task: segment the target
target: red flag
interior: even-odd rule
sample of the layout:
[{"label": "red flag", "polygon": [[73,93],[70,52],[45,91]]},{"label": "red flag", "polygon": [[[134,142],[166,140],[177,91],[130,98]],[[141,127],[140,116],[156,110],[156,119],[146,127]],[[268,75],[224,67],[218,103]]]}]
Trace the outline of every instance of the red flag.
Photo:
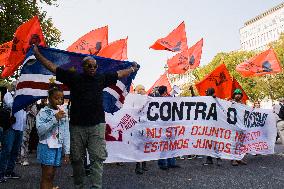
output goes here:
[{"label": "red flag", "polygon": [[268,74],[273,74],[281,72],[282,70],[280,63],[274,50],[272,49],[274,48],[269,48],[269,49],[249,59],[249,60],[238,65],[237,64],[236,70],[245,77],[254,76],[260,76]]},{"label": "red flag", "polygon": [[195,67],[199,66],[202,52],[203,42],[203,37],[201,40],[197,42],[197,43],[187,50],[183,51],[180,53],[179,53],[167,61],[168,67],[168,73],[173,74],[182,74],[186,72],[187,70],[197,68]]},{"label": "red flag", "polygon": [[245,104],[246,104],[246,101],[250,99],[249,98],[241,86],[235,78],[233,78],[232,88],[231,97],[230,99],[234,98],[233,97],[233,93],[235,89],[239,89],[241,90],[243,95],[242,99],[242,103]]},{"label": "red flag", "polygon": [[163,38],[159,39],[151,46],[149,47],[155,50],[166,50],[176,52],[185,50],[188,48],[187,45],[187,41],[185,29],[185,23],[183,22],[167,36]]},{"label": "red flag", "polygon": [[129,94],[130,93],[135,93],[134,90],[133,82],[130,86]]},{"label": "red flag", "polygon": [[7,64],[8,59],[12,46],[12,41],[10,41],[5,43],[1,45],[0,46],[0,66],[3,66]]},{"label": "red flag", "polygon": [[154,84],[147,92],[147,94],[150,94],[152,92],[153,88],[159,86],[163,85],[167,87],[168,93],[173,90],[172,89],[172,88],[167,76],[167,72],[164,73],[164,74],[160,76],[160,77]]},{"label": "red flag", "polygon": [[117,60],[126,60],[127,58],[127,40],[128,38],[124,39],[121,39],[113,42],[108,45],[100,51],[97,55],[102,57],[109,58]]},{"label": "red flag", "polygon": [[12,47],[8,60],[8,61],[3,71],[1,76],[3,77],[7,77],[13,75],[14,71],[16,71],[23,61],[25,57],[26,53],[32,44],[38,44],[36,45],[46,46],[44,38],[38,17],[39,16],[34,16],[33,18],[19,26],[16,31],[14,35]]},{"label": "red flag", "polygon": [[108,26],[104,26],[104,27],[99,28],[91,31],[80,38],[70,46],[67,49],[67,51],[81,53],[86,54],[90,54],[97,55],[101,49],[108,45]]},{"label": "red flag", "polygon": [[189,63],[188,59],[189,59],[188,53],[188,49],[177,54],[167,61],[168,67],[168,72],[171,74],[182,74],[186,72],[189,68]]},{"label": "red flag", "polygon": [[203,79],[203,80],[196,84],[196,87],[198,91],[201,96],[205,96],[206,94],[206,90],[209,88],[214,88],[216,97],[222,98],[223,99],[227,99],[231,97],[232,86],[233,82],[228,70],[227,69],[225,65],[223,63],[219,66],[213,71]]}]

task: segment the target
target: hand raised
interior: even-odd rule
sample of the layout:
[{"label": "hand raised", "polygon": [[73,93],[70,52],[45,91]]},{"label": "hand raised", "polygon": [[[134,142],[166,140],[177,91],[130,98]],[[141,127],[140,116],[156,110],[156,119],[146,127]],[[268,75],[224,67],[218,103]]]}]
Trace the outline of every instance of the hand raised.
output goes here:
[{"label": "hand raised", "polygon": [[63,110],[59,110],[59,112],[55,114],[56,119],[59,120],[65,117],[66,117],[66,115],[64,111]]},{"label": "hand raised", "polygon": [[137,63],[135,62],[133,62],[132,67],[136,72],[139,68]]},{"label": "hand raised", "polygon": [[33,50],[35,54],[38,54],[39,52],[37,45],[34,45],[34,46]]}]

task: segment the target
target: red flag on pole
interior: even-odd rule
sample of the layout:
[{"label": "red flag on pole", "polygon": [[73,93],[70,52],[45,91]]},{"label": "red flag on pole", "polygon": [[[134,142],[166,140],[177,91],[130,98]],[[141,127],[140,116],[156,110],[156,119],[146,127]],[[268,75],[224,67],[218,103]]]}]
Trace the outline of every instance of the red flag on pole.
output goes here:
[{"label": "red flag on pole", "polygon": [[91,31],[80,38],[70,46],[67,49],[67,51],[81,53],[86,54],[90,54],[97,55],[101,49],[108,45],[108,26],[104,26],[104,27],[99,28]]},{"label": "red flag on pole", "polygon": [[16,31],[12,42],[12,48],[9,56],[8,61],[3,71],[1,76],[3,77],[7,77],[13,75],[14,71],[16,71],[23,61],[25,57],[26,53],[32,44],[38,44],[36,45],[46,46],[44,38],[38,17],[39,16],[34,16],[33,18],[19,26]]},{"label": "red flag on pole", "polygon": [[155,50],[166,50],[174,52],[182,51],[187,49],[187,41],[185,29],[185,23],[183,22],[167,36],[163,38],[159,39],[151,46],[149,47]]},{"label": "red flag on pole", "polygon": [[249,59],[249,60],[238,65],[237,65],[236,69],[239,73],[245,77],[254,76],[260,76],[268,74],[273,74],[281,72],[282,70],[280,63],[274,50],[272,49],[274,48],[269,48],[269,49]]},{"label": "red flag on pole", "polygon": [[232,88],[231,97],[230,99],[234,98],[233,97],[233,93],[235,89],[240,89],[242,92],[243,97],[242,98],[242,103],[245,104],[246,104],[246,101],[250,99],[249,98],[241,86],[235,78],[233,78]]},{"label": "red flag on pole", "polygon": [[133,82],[130,86],[129,94],[130,93],[135,93],[134,88]]},{"label": "red flag on pole", "polygon": [[202,52],[203,42],[203,38],[190,48],[186,50],[179,53],[167,61],[168,67],[168,73],[173,74],[182,74],[186,72],[187,70],[197,68],[195,67],[199,66]]},{"label": "red flag on pole", "polygon": [[6,65],[9,57],[12,46],[12,41],[10,41],[5,43],[1,45],[0,46],[0,66],[2,66]]},{"label": "red flag on pole", "polygon": [[168,92],[172,91],[172,89],[171,85],[167,76],[167,72],[164,73],[164,74],[160,76],[160,77],[154,84],[147,92],[147,94],[150,94],[152,92],[153,88],[159,86],[163,85],[167,87]]},{"label": "red flag on pole", "polygon": [[202,39],[195,44],[195,45],[188,49],[189,59],[189,65],[190,69],[194,69],[199,66],[202,52],[203,42],[203,37]]},{"label": "red flag on pole", "polygon": [[127,40],[128,38],[124,39],[121,39],[113,42],[108,45],[100,51],[97,55],[102,57],[109,58],[117,60],[126,60],[127,58]]},{"label": "red flag on pole", "polygon": [[198,91],[201,96],[205,96],[206,94],[206,90],[209,88],[214,88],[216,97],[222,98],[223,99],[227,99],[231,97],[232,86],[233,82],[228,70],[227,69],[225,65],[223,63],[219,66],[213,71],[203,79],[203,80],[196,84],[196,87]]}]

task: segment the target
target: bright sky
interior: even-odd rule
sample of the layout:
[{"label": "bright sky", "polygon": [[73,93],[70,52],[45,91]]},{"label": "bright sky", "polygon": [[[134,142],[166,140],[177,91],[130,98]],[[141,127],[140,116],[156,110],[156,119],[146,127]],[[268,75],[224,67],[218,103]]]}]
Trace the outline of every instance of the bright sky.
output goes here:
[{"label": "bright sky", "polygon": [[190,47],[203,37],[204,41],[203,52],[201,60],[201,65],[208,64],[218,52],[229,52],[240,48],[239,29],[244,26],[244,22],[273,7],[283,2],[280,0],[181,0],[63,0],[58,0],[58,7],[43,7],[47,12],[48,16],[52,17],[55,25],[62,33],[63,43],[59,44],[57,48],[65,49],[83,35],[93,29],[107,25],[109,26],[109,42],[128,37],[128,57],[129,61],[135,61],[142,65],[133,84],[144,84],[147,90],[155,82],[164,71],[164,66],[168,58],[172,57],[175,54],[171,52],[153,50],[148,48],[159,38],[164,37],[175,28],[183,21],[185,21],[188,44]]}]

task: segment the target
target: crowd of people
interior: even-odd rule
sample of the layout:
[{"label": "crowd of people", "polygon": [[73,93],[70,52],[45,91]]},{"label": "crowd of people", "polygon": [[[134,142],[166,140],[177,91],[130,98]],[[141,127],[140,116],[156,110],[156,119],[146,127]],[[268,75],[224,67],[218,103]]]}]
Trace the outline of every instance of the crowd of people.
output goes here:
[{"label": "crowd of people", "polygon": [[[40,183],[41,189],[53,189],[58,187],[53,185],[56,170],[61,164],[61,162],[67,163],[71,162],[73,172],[74,188],[85,188],[86,160],[86,151],[87,151],[90,164],[89,166],[91,184],[90,188],[102,188],[103,161],[107,158],[107,154],[105,138],[106,127],[102,101],[102,92],[104,88],[117,83],[118,79],[125,77],[138,70],[136,62],[132,67],[109,74],[96,74],[98,66],[94,57],[85,57],[82,62],[83,73],[81,74],[64,70],[59,67],[44,57],[35,46],[34,51],[36,57],[45,67],[56,75],[56,79],[69,87],[71,96],[69,105],[64,104],[64,97],[63,92],[56,84],[51,84],[48,92],[47,99],[42,99],[39,104],[34,103],[23,109],[17,112],[12,116],[11,111],[13,103],[13,92],[16,86],[7,86],[7,92],[3,99],[3,104],[1,109],[0,138],[1,145],[0,168],[0,183],[6,182],[9,179],[16,179],[21,176],[13,171],[18,160],[24,167],[29,165],[28,155],[31,142],[30,137],[35,132],[33,139],[37,145],[37,159],[41,166],[42,171]],[[282,143],[284,143],[284,120],[280,114],[282,106],[284,106],[284,99],[280,99],[279,105],[275,105],[274,110],[277,116],[277,127]],[[170,158],[166,159],[159,159],[157,163],[160,170],[167,170],[180,167],[176,162],[176,158]],[[150,96],[157,97],[162,97],[175,96],[177,92],[174,89],[172,93],[164,86],[157,86],[153,90]],[[146,162],[136,162],[135,173],[140,175],[149,169]],[[240,104],[243,96],[241,89],[235,89],[232,101]],[[137,85],[134,92],[141,95],[146,95],[145,87],[142,85]],[[247,163],[244,159],[237,161],[232,159],[231,163],[233,166],[246,165]],[[213,164],[213,158],[209,156],[205,156],[203,165],[208,165]],[[206,95],[215,98],[215,91],[213,87],[206,90]],[[216,158],[216,165],[221,166],[222,159]],[[192,85],[189,89],[192,96],[195,96]],[[256,102],[253,107],[260,108],[260,103]],[[192,159],[193,155],[191,155],[186,158]]]}]

